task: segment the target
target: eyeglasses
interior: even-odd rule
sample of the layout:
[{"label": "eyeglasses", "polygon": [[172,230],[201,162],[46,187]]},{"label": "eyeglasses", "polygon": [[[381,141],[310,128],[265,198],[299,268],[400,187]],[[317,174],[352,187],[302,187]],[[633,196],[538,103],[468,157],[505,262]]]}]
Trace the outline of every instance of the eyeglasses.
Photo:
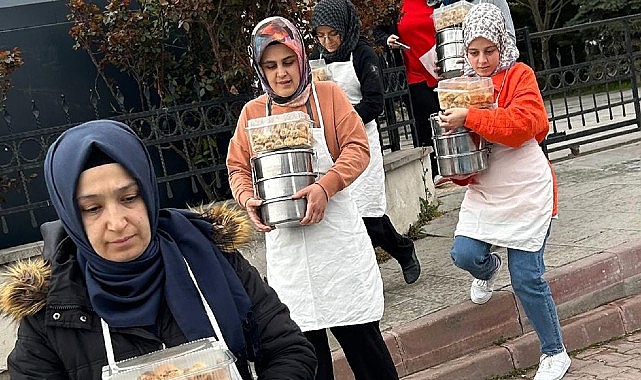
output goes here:
[{"label": "eyeglasses", "polygon": [[335,39],[340,36],[339,32],[337,30],[333,30],[326,34],[319,34],[321,33],[316,34],[316,38],[319,40],[328,39]]}]

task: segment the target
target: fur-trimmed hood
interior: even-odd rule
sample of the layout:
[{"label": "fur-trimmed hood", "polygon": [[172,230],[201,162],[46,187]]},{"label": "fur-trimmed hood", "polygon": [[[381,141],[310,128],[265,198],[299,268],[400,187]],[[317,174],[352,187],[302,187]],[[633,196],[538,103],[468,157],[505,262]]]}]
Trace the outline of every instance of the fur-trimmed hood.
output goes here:
[{"label": "fur-trimmed hood", "polygon": [[[9,265],[3,271],[0,286],[0,313],[19,321],[23,318],[34,314],[45,306],[50,283],[51,273],[50,263],[55,254],[70,241],[60,221],[44,223],[41,227],[44,244],[43,255],[36,258],[17,261]],[[255,230],[245,210],[241,209],[233,201],[225,201],[189,208],[194,212],[201,215],[212,223],[212,241],[224,252],[232,254],[251,240]]]}]

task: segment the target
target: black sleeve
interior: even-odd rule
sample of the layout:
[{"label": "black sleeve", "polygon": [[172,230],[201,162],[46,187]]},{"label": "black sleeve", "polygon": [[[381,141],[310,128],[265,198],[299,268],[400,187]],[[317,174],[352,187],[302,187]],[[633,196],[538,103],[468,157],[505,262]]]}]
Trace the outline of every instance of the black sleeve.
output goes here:
[{"label": "black sleeve", "polygon": [[53,351],[48,343],[44,329],[44,312],[40,312],[33,316],[24,318],[19,325],[16,344],[7,359],[7,364],[10,378],[13,380],[58,379],[64,379],[68,378],[68,374],[64,369],[56,353]]},{"label": "black sleeve", "polygon": [[321,58],[320,57],[320,51],[315,47],[310,53],[308,57],[309,60],[313,60]]},{"label": "black sleeve", "polygon": [[255,355],[255,367],[259,380],[280,380],[284,379],[299,380],[313,380],[317,363],[313,347],[305,337],[298,326],[290,317],[288,308],[280,300],[275,291],[262,280],[258,272],[239,252],[225,254],[236,271],[253,304],[251,321],[247,327],[246,335],[250,335],[247,340],[253,343],[253,355]]},{"label": "black sleeve", "polygon": [[[398,34],[396,23],[393,23],[388,25],[381,25],[375,26],[372,30],[372,36],[377,45],[387,47],[387,38],[392,34]],[[398,13],[393,19],[398,19]]]},{"label": "black sleeve", "polygon": [[353,106],[365,124],[375,119],[382,113],[384,106],[384,102],[381,73],[379,63],[379,57],[371,47],[365,44],[359,44],[353,53],[353,63],[360,85],[362,96],[361,102]]}]

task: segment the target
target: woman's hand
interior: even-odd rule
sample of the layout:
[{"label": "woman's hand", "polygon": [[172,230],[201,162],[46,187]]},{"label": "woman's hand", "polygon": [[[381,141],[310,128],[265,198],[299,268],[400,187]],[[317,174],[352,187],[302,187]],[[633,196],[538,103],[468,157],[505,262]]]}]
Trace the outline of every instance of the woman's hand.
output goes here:
[{"label": "woman's hand", "polygon": [[444,111],[439,112],[439,126],[447,130],[448,132],[465,126],[465,121],[467,116],[468,110],[467,108],[451,108]]},{"label": "woman's hand", "polygon": [[391,48],[395,48],[397,49],[401,47],[397,44],[396,43],[397,40],[399,40],[399,36],[394,34],[391,34],[387,39],[386,41],[387,45]]},{"label": "woman's hand", "polygon": [[246,200],[245,204],[245,208],[251,220],[254,224],[258,231],[263,232],[268,232],[275,228],[273,226],[265,225],[262,221],[260,214],[260,207],[264,201],[256,198],[251,197]]},{"label": "woman's hand", "polygon": [[304,218],[299,222],[303,225],[315,224],[318,223],[323,219],[325,210],[327,206],[328,199],[324,189],[320,184],[315,183],[302,189],[293,195],[292,198],[296,199],[301,198],[307,198],[306,212]]}]

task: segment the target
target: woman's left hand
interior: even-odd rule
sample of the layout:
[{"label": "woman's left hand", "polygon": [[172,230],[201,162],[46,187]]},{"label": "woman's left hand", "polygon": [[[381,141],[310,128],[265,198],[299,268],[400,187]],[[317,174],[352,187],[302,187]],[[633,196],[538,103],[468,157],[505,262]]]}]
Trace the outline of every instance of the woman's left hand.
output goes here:
[{"label": "woman's left hand", "polygon": [[321,185],[317,183],[315,183],[302,189],[293,195],[291,197],[295,199],[300,198],[306,198],[307,200],[306,212],[304,218],[299,222],[303,225],[306,225],[318,223],[323,219],[328,200],[325,191]]},{"label": "woman's left hand", "polygon": [[450,108],[446,110],[439,112],[439,125],[443,128],[449,131],[465,126],[465,121],[467,116],[468,110],[467,108]]}]

